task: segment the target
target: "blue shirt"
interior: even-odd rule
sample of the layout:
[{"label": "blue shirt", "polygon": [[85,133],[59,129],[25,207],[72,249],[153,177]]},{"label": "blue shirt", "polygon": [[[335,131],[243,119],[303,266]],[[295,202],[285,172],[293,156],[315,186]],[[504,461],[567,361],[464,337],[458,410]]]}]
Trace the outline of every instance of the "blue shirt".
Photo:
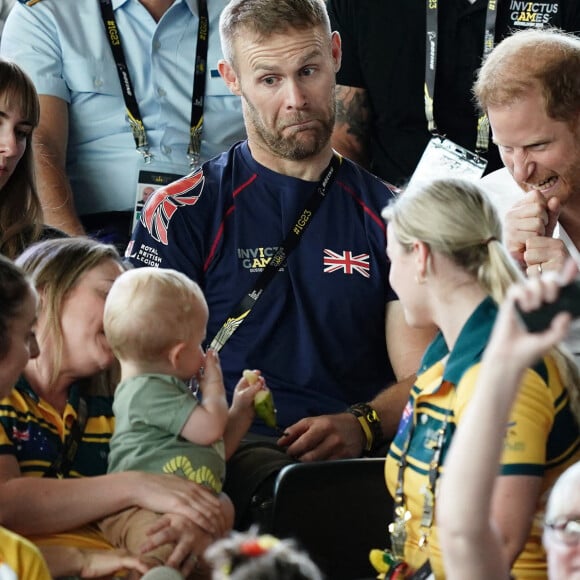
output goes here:
[{"label": "blue shirt", "polygon": [[[102,21],[98,0],[44,0],[31,6],[17,4],[8,18],[2,36],[1,55],[18,63],[31,77],[40,95],[53,95],[69,103],[69,131],[66,169],[73,189],[77,214],[82,215],[98,212],[131,210],[134,206],[139,169],[184,175],[190,171],[187,157],[198,21],[197,0],[176,0],[157,23],[138,0],[111,0],[129,71],[154,160],[152,164],[145,165],[141,154],[137,152],[127,119],[117,71]],[[217,61],[222,58],[218,30],[219,15],[228,0],[209,1],[209,40],[202,159],[206,160],[220,153],[245,136],[240,98],[231,94],[217,72]]]},{"label": "blue shirt", "polygon": [[[220,359],[227,391],[231,394],[245,367],[261,369],[275,397],[280,427],[289,426],[303,417],[344,411],[351,403],[369,400],[395,379],[386,350],[385,327],[386,303],[396,298],[388,283],[388,264],[385,256],[386,226],[379,213],[394,195],[380,180],[344,158],[335,181],[282,271],[278,272],[243,323],[221,350]],[[208,344],[239,301],[250,291],[262,270],[301,213],[317,183],[281,175],[261,166],[252,158],[246,141],[203,165],[202,170],[157,191],[145,207],[127,252],[135,266],[149,265],[179,269],[202,286],[209,307]],[[253,430],[273,434],[258,423]]]}]

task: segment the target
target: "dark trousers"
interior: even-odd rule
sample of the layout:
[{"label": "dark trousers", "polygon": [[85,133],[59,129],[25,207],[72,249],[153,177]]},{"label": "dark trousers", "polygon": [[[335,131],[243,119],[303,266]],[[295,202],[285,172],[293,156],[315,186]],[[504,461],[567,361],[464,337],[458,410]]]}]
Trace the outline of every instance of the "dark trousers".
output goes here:
[{"label": "dark trousers", "polygon": [[253,524],[258,524],[262,532],[267,532],[270,527],[271,510],[276,478],[280,470],[285,466],[295,462],[284,450],[273,443],[261,441],[244,441],[227,462],[225,483],[223,490],[231,499],[235,508],[235,517],[234,528],[239,531],[245,531]]}]

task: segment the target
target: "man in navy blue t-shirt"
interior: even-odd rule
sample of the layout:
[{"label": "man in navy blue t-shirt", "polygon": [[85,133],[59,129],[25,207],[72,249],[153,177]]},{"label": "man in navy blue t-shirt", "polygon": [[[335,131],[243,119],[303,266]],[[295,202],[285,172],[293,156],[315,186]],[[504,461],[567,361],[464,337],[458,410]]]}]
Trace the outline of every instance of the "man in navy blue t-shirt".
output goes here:
[{"label": "man in navy blue t-shirt", "polygon": [[[156,192],[146,205],[127,252],[134,266],[150,265],[178,269],[202,285],[209,307],[208,345],[247,294],[255,304],[220,350],[221,365],[230,395],[243,368],[260,369],[274,394],[280,425],[286,433],[276,441],[291,457],[303,460],[354,457],[373,449],[394,433],[423,350],[434,333],[407,327],[400,304],[389,285],[385,225],[379,213],[395,195],[384,183],[352,162],[335,155],[330,144],[335,112],[335,75],[340,66],[341,46],[339,34],[331,32],[323,0],[231,1],[222,14],[220,32],[225,60],[219,62],[219,71],[231,91],[241,97],[248,139],[204,164],[200,170]],[[253,287],[289,232],[296,231],[297,245],[263,292]],[[272,436],[277,434],[256,420],[252,432]],[[309,200],[322,187],[320,208],[312,209]]]}]

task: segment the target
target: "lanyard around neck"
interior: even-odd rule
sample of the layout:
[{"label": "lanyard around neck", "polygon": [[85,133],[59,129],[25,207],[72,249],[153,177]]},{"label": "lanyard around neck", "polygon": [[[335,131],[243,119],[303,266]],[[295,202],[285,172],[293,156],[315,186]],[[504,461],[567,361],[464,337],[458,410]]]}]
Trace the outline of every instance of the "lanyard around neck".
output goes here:
[{"label": "lanyard around neck", "polygon": [[[443,449],[450,420],[454,414],[452,406],[445,411],[445,417],[429,446],[432,451],[431,459],[429,465],[427,485],[423,488],[423,506],[420,523],[421,535],[418,546],[423,550],[427,545],[430,532],[434,519],[436,485],[439,474]],[[407,513],[406,500],[404,492],[404,483],[405,471],[408,466],[408,456],[415,429],[415,417],[412,417],[407,437],[401,452],[398,468],[396,488],[394,496],[394,509],[395,521],[399,527],[399,533],[403,535],[402,540],[396,548],[396,557],[402,560],[404,556],[404,538],[406,534],[404,530],[408,518]],[[416,407],[414,413],[416,414]]]},{"label": "lanyard around neck", "polygon": [[325,198],[334,180],[342,162],[342,157],[334,152],[332,158],[323,175],[296,221],[278,248],[257,279],[253,287],[242,299],[234,309],[211,342],[210,348],[214,350],[219,351],[243,322],[274,277],[285,265],[288,257],[298,244],[304,232],[312,220],[316,212]]},{"label": "lanyard around neck", "polygon": [[[128,118],[137,149],[143,156],[146,163],[151,161],[152,156],[149,150],[149,145],[146,132],[135,94],[121,42],[121,36],[118,29],[112,5],[112,0],[100,0],[101,15],[118,73]],[[209,22],[206,0],[198,0],[199,19],[194,74],[190,128],[190,138],[187,154],[192,168],[198,166],[200,157],[207,65]]]},{"label": "lanyard around neck", "polygon": [[[426,0],[426,49],[424,95],[425,105],[425,112],[428,124],[428,128],[431,133],[438,133],[434,119],[434,96],[437,61],[438,39],[438,12],[439,0]],[[482,60],[490,53],[494,46],[497,15],[497,0],[488,0],[487,5]],[[476,152],[485,152],[489,145],[489,125],[486,115],[481,115],[478,120],[478,126]]]},{"label": "lanyard around neck", "polygon": [[66,438],[57,456],[42,476],[46,478],[58,478],[60,479],[68,477],[79,448],[87,421],[88,417],[88,407],[85,398],[81,395],[78,402],[77,417],[71,424],[69,433]]}]

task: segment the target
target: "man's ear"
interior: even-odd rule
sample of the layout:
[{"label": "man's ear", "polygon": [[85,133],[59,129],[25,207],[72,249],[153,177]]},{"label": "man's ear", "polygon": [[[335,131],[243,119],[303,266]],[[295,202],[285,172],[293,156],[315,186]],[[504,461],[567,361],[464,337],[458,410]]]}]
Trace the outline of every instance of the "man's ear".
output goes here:
[{"label": "man's ear", "polygon": [[332,56],[334,63],[334,68],[336,74],[339,70],[341,65],[342,54],[341,43],[341,38],[339,32],[333,31],[331,37],[331,50]]},{"label": "man's ear", "polygon": [[225,60],[221,59],[218,63],[218,70],[220,74],[227,86],[231,93],[238,96],[241,96],[241,91],[239,82],[238,77],[234,69],[230,63]]}]

